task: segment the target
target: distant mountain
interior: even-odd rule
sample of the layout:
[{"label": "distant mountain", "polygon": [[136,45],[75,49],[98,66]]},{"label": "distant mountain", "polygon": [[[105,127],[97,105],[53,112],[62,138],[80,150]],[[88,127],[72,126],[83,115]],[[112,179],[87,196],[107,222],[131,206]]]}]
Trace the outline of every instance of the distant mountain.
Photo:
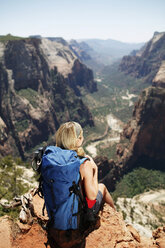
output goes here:
[{"label": "distant mountain", "polygon": [[[126,43],[110,39],[105,40],[99,39],[85,39],[77,40],[73,39],[69,41],[68,42],[61,37],[46,37],[47,39],[66,45],[69,43],[70,49],[76,54],[79,59],[89,67],[96,72],[102,68],[106,65],[110,65],[123,57],[123,56],[128,55],[131,53],[136,53],[136,51],[140,49],[144,44],[145,43]],[[36,38],[41,39],[43,38],[39,35],[32,35],[34,36],[30,36],[30,38]]]},{"label": "distant mountain", "polygon": [[105,40],[99,39],[84,39],[82,40],[77,40],[79,43],[84,42],[91,48],[92,48],[92,51],[88,51],[89,54],[92,58],[95,57],[96,61],[99,63],[106,65],[108,65],[123,57],[124,55],[128,55],[129,54],[134,50],[138,50],[145,44],[143,43],[126,43],[110,39]]},{"label": "distant mountain", "polygon": [[100,57],[97,53],[97,52],[93,50],[93,48],[89,46],[86,42],[78,42],[75,40],[71,40],[69,43],[70,47],[72,50],[82,62],[92,69],[92,70],[97,71],[101,68],[105,66],[99,58]]},{"label": "distant mountain", "polygon": [[134,53],[133,55],[129,56],[124,56],[120,64],[120,70],[137,78],[141,78],[145,80],[144,81],[154,85],[165,87],[165,32],[160,32],[162,33],[155,32],[153,37],[146,45],[142,47],[142,49]]}]

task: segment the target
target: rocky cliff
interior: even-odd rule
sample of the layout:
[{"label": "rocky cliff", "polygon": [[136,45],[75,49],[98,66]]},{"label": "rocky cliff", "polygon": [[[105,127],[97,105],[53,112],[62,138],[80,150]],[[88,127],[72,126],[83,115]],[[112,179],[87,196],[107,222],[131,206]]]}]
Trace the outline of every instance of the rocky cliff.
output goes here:
[{"label": "rocky cliff", "polygon": [[82,41],[83,42],[78,42],[75,40],[70,40],[69,45],[72,50],[77,56],[80,60],[81,61],[95,72],[99,71],[104,65],[100,60],[101,55],[99,54],[90,47],[87,43]]},{"label": "rocky cliff", "polygon": [[[130,225],[126,225],[123,220],[122,214],[117,212],[108,206],[106,204],[101,214],[100,212],[100,222],[97,226],[95,230],[88,235],[86,239],[86,244],[83,248],[94,248],[92,247],[101,248],[152,248],[164,248],[165,242],[165,228],[163,227],[159,228],[153,232],[153,238],[147,238],[139,235],[138,231]],[[43,247],[47,240],[46,233],[44,229],[42,229],[41,225],[45,225],[47,218],[42,216],[42,210],[43,200],[37,196],[33,200],[34,211],[32,220],[28,224],[24,224],[19,221],[15,224],[10,218],[6,216],[0,218],[0,236],[1,248],[19,248],[26,247],[30,248],[34,247],[39,248]],[[78,245],[74,248],[79,248],[80,246]]]},{"label": "rocky cliff", "polygon": [[[164,88],[165,84],[165,72],[164,68],[165,48],[165,32],[161,33],[155,33],[154,36],[142,49],[131,56],[124,56],[119,67],[124,72],[133,76],[143,78],[143,81],[148,83],[148,85],[153,85],[142,91],[140,96],[134,107],[132,118],[125,126],[122,133],[120,142],[117,146],[117,161],[109,161],[105,158],[98,158],[97,162],[100,167],[100,181],[104,182],[110,190],[114,190],[116,181],[126,172],[137,166],[143,166],[149,168],[159,169],[164,170],[165,156],[164,157],[165,143],[165,117],[165,92]],[[109,173],[105,175],[101,172],[109,170]]]},{"label": "rocky cliff", "polygon": [[92,59],[90,55],[89,54],[94,50],[89,46],[88,45],[88,44],[84,42],[78,42],[75,40],[70,40],[69,44],[71,49],[74,51],[80,60],[84,61],[84,62]]},{"label": "rocky cliff", "polygon": [[159,86],[164,87],[165,83],[165,72],[164,68],[165,52],[165,32],[160,33],[156,32],[155,32],[153,37],[142,49],[137,52],[132,56],[124,56],[120,64],[120,70],[124,71],[126,74],[130,74],[135,77],[144,79],[144,81],[151,85],[155,85]]},{"label": "rocky cliff", "polygon": [[88,125],[93,126],[94,124],[90,111],[80,98],[82,92],[92,92],[97,90],[97,86],[93,79],[93,72],[80,62],[77,57],[69,47],[68,42],[61,42],[61,40],[53,41],[46,39],[32,39],[28,39],[12,40],[4,42],[0,42],[0,155],[5,155],[10,154],[20,156],[23,158],[27,157],[27,152],[37,145],[52,138],[55,132],[61,123],[70,120],[74,120],[80,122],[83,126]]},{"label": "rocky cliff", "polygon": [[125,169],[129,169],[138,165],[145,166],[151,168],[160,169],[164,170],[165,154],[165,117],[165,89],[156,87],[150,87],[144,90],[143,90],[139,99],[134,108],[133,117],[124,128],[123,132],[121,136],[121,141],[123,144],[118,145],[117,154],[118,154],[119,162]]}]

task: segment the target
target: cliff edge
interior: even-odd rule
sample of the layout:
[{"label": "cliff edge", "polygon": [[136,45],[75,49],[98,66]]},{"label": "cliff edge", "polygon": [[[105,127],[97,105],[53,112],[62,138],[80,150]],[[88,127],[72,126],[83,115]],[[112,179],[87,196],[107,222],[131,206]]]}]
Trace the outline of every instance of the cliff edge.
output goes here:
[{"label": "cliff edge", "polygon": [[[165,227],[159,228],[153,232],[153,238],[147,238],[140,236],[138,232],[130,225],[126,225],[123,220],[122,214],[115,211],[107,205],[105,205],[103,210],[100,214],[100,227],[89,234],[86,239],[86,248],[127,248],[163,248],[165,244]],[[45,230],[41,226],[41,224],[45,224],[47,217],[43,217],[41,214],[43,204],[43,200],[37,196],[33,197],[34,214],[32,222],[28,224],[23,224],[18,221],[15,224],[9,217],[5,216],[0,218],[0,238],[1,248],[23,248],[33,248],[31,247],[39,248],[43,248],[47,240],[46,234]]]}]

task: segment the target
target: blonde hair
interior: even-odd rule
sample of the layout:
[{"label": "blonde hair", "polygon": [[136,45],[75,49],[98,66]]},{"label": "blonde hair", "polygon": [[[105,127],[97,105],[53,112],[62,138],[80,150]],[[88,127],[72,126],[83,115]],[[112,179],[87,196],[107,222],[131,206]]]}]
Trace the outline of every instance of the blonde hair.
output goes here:
[{"label": "blonde hair", "polygon": [[80,124],[76,122],[67,122],[63,124],[62,124],[57,131],[55,136],[56,138],[56,146],[63,148],[61,149],[75,150],[79,156],[85,156],[85,153],[82,147],[77,147],[76,144],[78,138],[82,136],[83,136],[83,130]]}]

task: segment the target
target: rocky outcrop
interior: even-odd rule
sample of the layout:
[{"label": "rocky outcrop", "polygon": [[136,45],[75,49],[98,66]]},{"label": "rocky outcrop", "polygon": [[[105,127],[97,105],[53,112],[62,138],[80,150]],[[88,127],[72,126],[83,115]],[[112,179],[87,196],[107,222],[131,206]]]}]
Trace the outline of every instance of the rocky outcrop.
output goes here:
[{"label": "rocky outcrop", "polygon": [[[86,248],[90,248],[94,247],[99,248],[110,248],[108,247],[115,248],[126,248],[124,247],[130,248],[128,247],[137,248],[151,248],[162,247],[157,245],[157,241],[152,238],[147,238],[139,235],[139,234],[135,228],[134,228],[130,225],[126,225],[123,220],[122,215],[121,213],[116,212],[107,206],[106,206],[103,211],[101,218],[101,224],[100,228],[91,233],[87,238],[86,243]],[[162,236],[161,241],[164,240]]]},{"label": "rocky outcrop", "polygon": [[48,41],[48,39],[41,39],[41,43],[40,46],[44,55],[45,58],[48,63],[50,68],[58,67],[57,68],[58,72],[60,72],[64,77],[69,85],[74,91],[77,95],[81,95],[81,90],[82,86],[84,88],[91,93],[97,90],[97,86],[93,79],[93,74],[92,70],[88,68],[83,64],[80,61],[73,49],[70,49],[70,47],[68,43],[62,39],[54,39],[50,41],[50,37]]},{"label": "rocky outcrop", "polygon": [[92,68],[92,70],[97,72],[99,70],[104,66],[102,62],[99,61],[101,55],[97,54],[97,51],[94,51],[90,45],[89,45],[85,42],[78,42],[75,40],[70,40],[69,45],[72,51],[76,54],[80,61],[81,61],[90,68]]},{"label": "rocky outcrop", "polygon": [[[94,247],[99,248],[125,248],[123,247],[132,248],[163,248],[164,240],[165,228],[161,227],[153,232],[154,238],[146,238],[139,235],[135,228],[130,225],[126,225],[123,220],[122,214],[117,212],[108,206],[106,204],[101,214],[100,212],[100,227],[90,233],[86,239],[86,243],[85,248],[92,248]],[[18,221],[14,225],[14,222],[8,217],[0,217],[0,236],[1,248],[6,248],[6,244],[8,245],[7,247],[17,248],[21,247],[28,248],[36,247],[39,248],[43,247],[47,240],[45,230],[40,226],[45,224],[46,219],[41,218],[41,211],[43,203],[41,199],[36,196],[37,199],[33,201],[34,207],[34,213],[33,222],[31,225],[23,224]]]},{"label": "rocky outcrop", "polygon": [[97,90],[97,86],[96,83],[92,83],[91,80],[93,80],[93,74],[92,70],[84,70],[86,66],[83,64],[77,59],[74,63],[72,69],[72,73],[69,73],[68,78],[68,84],[69,84],[71,88],[73,88],[76,95],[81,95],[81,90],[79,90],[83,87],[89,91],[90,92],[95,92]]},{"label": "rocky outcrop", "polygon": [[154,79],[153,80],[153,85],[156,86],[165,88],[165,60],[163,60],[161,65]]},{"label": "rocky outcrop", "polygon": [[131,224],[142,236],[150,237],[152,236],[152,232],[156,227],[161,226],[165,223],[165,206],[164,208],[165,200],[165,189],[160,189],[162,190],[154,190],[156,191],[151,190],[146,192],[142,194],[137,195],[132,198],[124,198],[118,197],[117,201],[116,202],[117,209],[122,212],[124,217],[125,223]]},{"label": "rocky outcrop", "polygon": [[124,56],[121,62],[119,67],[121,71],[123,71],[126,73],[138,78],[141,78],[150,85],[160,86],[164,87],[164,77],[165,73],[164,69],[165,49],[164,47],[165,43],[165,32],[160,33],[156,32],[155,33],[152,39],[139,51],[133,56]]},{"label": "rocky outcrop", "polygon": [[48,141],[54,142],[54,137],[55,132],[61,123],[70,120],[74,120],[80,122],[82,126],[89,125],[94,125],[91,113],[88,108],[83,102],[79,96],[84,92],[92,92],[97,90],[96,84],[93,80],[93,72],[80,62],[77,57],[69,47],[66,42],[55,41],[51,41],[47,39],[21,39],[19,40],[11,40],[4,43],[0,43],[0,155],[5,155],[10,154],[24,158],[28,156],[28,152],[35,146]]},{"label": "rocky outcrop", "polygon": [[156,240],[156,244],[161,248],[165,247],[165,225],[164,227],[160,227],[155,230],[154,230],[152,234],[155,240]]},{"label": "rocky outcrop", "polygon": [[85,61],[84,62],[92,59],[90,55],[88,54],[94,50],[90,47],[90,45],[89,47],[87,43],[83,42],[78,42],[75,40],[71,40],[69,43],[70,47],[81,61]]},{"label": "rocky outcrop", "polygon": [[133,117],[124,128],[121,137],[121,142],[118,146],[117,152],[119,161],[119,164],[122,164],[122,167],[125,171],[140,164],[142,166],[158,168],[164,170],[165,155],[164,150],[165,152],[165,117],[164,113],[165,105],[165,89],[161,88],[150,87],[144,90],[143,90],[139,99],[134,108]]}]

